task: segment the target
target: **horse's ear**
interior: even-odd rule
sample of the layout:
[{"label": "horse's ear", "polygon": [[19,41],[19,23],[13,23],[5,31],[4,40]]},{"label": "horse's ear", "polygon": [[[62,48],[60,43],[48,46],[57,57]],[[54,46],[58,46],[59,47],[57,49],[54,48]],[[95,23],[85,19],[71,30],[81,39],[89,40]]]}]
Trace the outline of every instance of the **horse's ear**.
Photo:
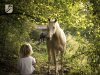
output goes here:
[{"label": "horse's ear", "polygon": [[50,18],[48,18],[48,21],[50,21]]},{"label": "horse's ear", "polygon": [[54,22],[58,22],[57,21],[56,17]]}]

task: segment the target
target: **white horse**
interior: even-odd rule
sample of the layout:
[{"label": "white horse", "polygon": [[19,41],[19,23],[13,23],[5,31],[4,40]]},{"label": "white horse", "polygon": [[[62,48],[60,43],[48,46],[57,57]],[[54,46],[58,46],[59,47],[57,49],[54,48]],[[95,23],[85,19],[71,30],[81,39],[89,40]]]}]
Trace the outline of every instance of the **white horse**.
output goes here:
[{"label": "white horse", "polygon": [[47,43],[48,55],[48,59],[49,65],[48,63],[49,74],[50,72],[50,64],[54,64],[55,68],[55,75],[58,75],[58,69],[57,64],[58,58],[57,60],[59,53],[61,57],[60,56],[61,61],[60,59],[61,63],[61,74],[63,70],[62,66],[63,56],[63,54],[65,49],[66,43],[66,38],[65,34],[61,28],[60,28],[59,24],[56,19],[48,19],[47,32]]}]

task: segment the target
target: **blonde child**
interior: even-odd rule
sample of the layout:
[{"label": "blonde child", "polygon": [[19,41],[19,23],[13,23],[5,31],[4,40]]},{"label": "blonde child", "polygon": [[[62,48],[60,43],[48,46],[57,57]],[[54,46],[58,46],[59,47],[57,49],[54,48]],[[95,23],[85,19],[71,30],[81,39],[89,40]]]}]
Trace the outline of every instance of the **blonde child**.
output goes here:
[{"label": "blonde child", "polygon": [[21,75],[31,75],[35,69],[33,65],[36,63],[35,57],[34,59],[31,55],[33,54],[32,47],[30,44],[23,44],[20,49],[20,57],[18,61],[18,70],[19,70]]}]

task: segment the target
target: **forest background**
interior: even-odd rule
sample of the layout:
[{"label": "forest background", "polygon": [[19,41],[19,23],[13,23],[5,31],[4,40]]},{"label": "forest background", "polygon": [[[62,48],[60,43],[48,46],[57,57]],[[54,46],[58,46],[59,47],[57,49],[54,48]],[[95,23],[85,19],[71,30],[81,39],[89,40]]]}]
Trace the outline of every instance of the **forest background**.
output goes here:
[{"label": "forest background", "polygon": [[[46,44],[45,42],[38,45],[37,43],[39,38],[39,36],[42,31],[35,28],[38,26],[46,26],[48,18],[57,18],[59,23],[61,27],[64,31],[66,35],[67,40],[67,44],[66,49],[64,56],[64,65],[68,66],[69,69],[67,73],[65,74],[70,75],[100,75],[100,0],[0,0],[0,74],[5,75],[2,73],[9,72],[16,72],[16,64],[18,57],[18,53],[21,45],[26,42],[30,43],[32,45],[34,53],[33,56],[37,58],[36,70],[39,71],[41,66],[47,62],[47,51]],[[8,15],[5,11],[5,4],[13,4],[13,12],[9,14]]]}]

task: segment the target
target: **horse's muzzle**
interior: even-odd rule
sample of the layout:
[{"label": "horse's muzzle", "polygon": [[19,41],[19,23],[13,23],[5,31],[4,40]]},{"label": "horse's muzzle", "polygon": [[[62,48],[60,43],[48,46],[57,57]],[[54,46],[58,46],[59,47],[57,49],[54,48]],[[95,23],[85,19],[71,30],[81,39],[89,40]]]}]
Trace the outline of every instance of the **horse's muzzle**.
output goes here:
[{"label": "horse's muzzle", "polygon": [[52,38],[47,36],[47,38],[46,36],[47,40],[52,40]]}]

